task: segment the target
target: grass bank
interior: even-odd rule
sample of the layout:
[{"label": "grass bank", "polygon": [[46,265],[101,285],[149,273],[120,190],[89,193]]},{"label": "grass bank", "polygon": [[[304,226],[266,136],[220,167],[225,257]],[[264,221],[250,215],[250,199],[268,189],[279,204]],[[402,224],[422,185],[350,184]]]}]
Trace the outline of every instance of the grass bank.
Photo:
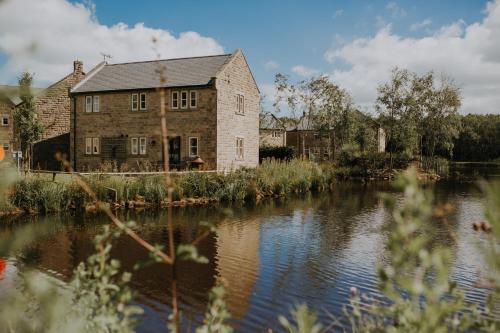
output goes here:
[{"label": "grass bank", "polygon": [[[338,165],[328,162],[315,162],[296,159],[288,161],[267,160],[254,169],[241,169],[227,174],[217,173],[189,173],[172,175],[173,199],[171,203],[167,201],[168,194],[164,175],[141,175],[132,177],[128,176],[97,174],[85,176],[86,182],[95,193],[100,201],[107,202],[115,208],[135,209],[149,207],[178,206],[192,204],[204,204],[215,202],[257,201],[266,197],[283,197],[288,195],[329,190],[337,180],[357,178],[370,179],[391,179],[397,171],[386,167],[374,157],[358,157]],[[40,174],[30,174],[19,179],[11,184],[0,200],[0,215],[25,212],[32,213],[43,213],[73,210],[83,210],[92,211],[97,209],[95,203],[76,181],[74,176],[62,175],[53,180],[52,175]],[[400,168],[406,168],[407,163],[397,161]]]},{"label": "grass bank", "polygon": [[[202,204],[213,202],[257,201],[265,197],[278,196],[286,196],[292,194],[326,190],[330,188],[336,179],[335,168],[330,164],[320,164],[307,161],[293,160],[288,162],[266,161],[255,169],[242,169],[227,174],[209,173],[192,173],[173,175],[173,202],[167,202],[167,189],[164,175],[149,175],[132,177],[101,175],[86,176],[87,183],[101,201],[105,201],[118,208],[160,207],[169,205]],[[33,213],[42,213],[84,209],[90,211],[95,209],[95,204],[74,179],[70,177],[55,181],[45,175],[32,174],[15,181],[10,187],[0,210],[14,210]]]}]

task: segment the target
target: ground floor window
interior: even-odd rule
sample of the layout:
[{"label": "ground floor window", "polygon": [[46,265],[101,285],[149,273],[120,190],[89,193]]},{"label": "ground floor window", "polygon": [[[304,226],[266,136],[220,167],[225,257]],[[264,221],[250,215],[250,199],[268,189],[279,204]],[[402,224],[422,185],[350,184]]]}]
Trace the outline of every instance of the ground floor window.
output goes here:
[{"label": "ground floor window", "polygon": [[194,157],[199,155],[199,141],[198,137],[190,137],[189,140],[189,155],[190,157]]},{"label": "ground floor window", "polygon": [[85,154],[90,155],[96,155],[100,154],[100,139],[97,137],[87,137],[85,140]]},{"label": "ground floor window", "polygon": [[132,138],[131,139],[131,148],[130,153],[133,155],[146,155],[147,151],[147,138],[145,137],[134,137]]},{"label": "ground floor window", "polygon": [[8,143],[4,143],[3,146],[4,151],[9,151],[10,147]]},{"label": "ground floor window", "polygon": [[236,140],[236,159],[239,160],[243,160],[244,158],[244,138],[240,137],[237,137]]}]

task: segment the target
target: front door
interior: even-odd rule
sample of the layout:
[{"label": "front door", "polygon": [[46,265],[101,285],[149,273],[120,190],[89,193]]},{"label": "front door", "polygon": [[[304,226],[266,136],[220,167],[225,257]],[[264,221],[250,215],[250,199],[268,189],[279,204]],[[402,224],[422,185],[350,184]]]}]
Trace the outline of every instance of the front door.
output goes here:
[{"label": "front door", "polygon": [[168,149],[169,159],[169,167],[172,168],[180,168],[181,160],[181,140],[180,136],[176,136],[178,137],[170,137],[168,140],[169,145]]}]

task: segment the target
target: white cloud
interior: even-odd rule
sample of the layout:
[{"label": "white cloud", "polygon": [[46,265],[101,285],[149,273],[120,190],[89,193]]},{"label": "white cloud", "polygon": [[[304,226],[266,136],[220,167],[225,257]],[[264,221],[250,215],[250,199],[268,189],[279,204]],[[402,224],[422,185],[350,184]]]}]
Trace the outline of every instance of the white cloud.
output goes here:
[{"label": "white cloud", "polygon": [[386,6],[386,8],[391,14],[393,18],[401,18],[406,16],[407,14],[408,13],[395,2],[389,2]]},{"label": "white cloud", "polygon": [[428,18],[420,22],[417,22],[411,25],[410,28],[411,31],[417,31],[428,27],[432,24],[432,20]]},{"label": "white cloud", "polygon": [[340,10],[336,10],[334,13],[333,17],[336,18],[342,16],[344,14],[344,10],[342,9],[338,9]]},{"label": "white cloud", "polygon": [[350,65],[347,69],[338,69],[331,72],[332,79],[348,89],[360,105],[371,108],[376,98],[376,86],[387,81],[392,68],[397,66],[421,73],[433,70],[437,73],[445,73],[454,78],[462,88],[463,102],[461,113],[500,113],[500,37],[500,0],[496,0],[488,5],[483,21],[467,25],[462,21],[443,27],[433,35],[417,38],[402,37],[392,32],[390,25],[379,30],[374,37],[356,39],[348,44],[326,51],[325,58],[332,63],[339,62]]},{"label": "white cloud", "polygon": [[305,77],[310,77],[315,76],[319,74],[319,71],[315,69],[311,68],[301,65],[297,65],[291,68],[292,72],[300,76]]},{"label": "white cloud", "polygon": [[[150,28],[141,23],[131,26],[121,23],[110,26],[100,24],[95,15],[95,7],[91,2],[79,3],[71,3],[66,0],[6,0],[0,3],[0,52],[7,56],[7,61],[0,69],[0,77],[10,79],[15,78],[23,69],[35,72],[38,83],[45,83],[60,79],[72,70],[72,61],[76,59],[83,60],[87,70],[102,60],[101,52],[112,55],[111,62],[119,62],[156,59],[158,54],[163,58],[217,54],[225,52],[215,39],[202,36],[196,32],[184,32],[176,36],[166,30]],[[158,42],[154,45],[152,41],[154,36]]]},{"label": "white cloud", "polygon": [[271,61],[267,61],[264,65],[265,70],[268,71],[272,71],[278,68],[279,66],[279,65],[276,61],[270,60]]}]

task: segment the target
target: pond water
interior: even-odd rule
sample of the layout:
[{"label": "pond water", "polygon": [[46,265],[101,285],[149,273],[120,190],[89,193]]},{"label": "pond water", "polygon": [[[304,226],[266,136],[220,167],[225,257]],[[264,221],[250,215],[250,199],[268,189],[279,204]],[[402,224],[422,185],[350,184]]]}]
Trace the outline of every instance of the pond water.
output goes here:
[{"label": "pond water", "polygon": [[[178,271],[181,306],[185,325],[194,325],[200,321],[207,302],[207,294],[219,276],[228,282],[227,299],[236,332],[264,332],[268,327],[280,331],[277,317],[281,314],[287,315],[294,304],[306,303],[317,310],[321,319],[329,323],[328,314],[342,316],[342,305],[348,301],[350,288],[354,286],[366,293],[377,293],[376,265],[383,261],[387,253],[383,245],[388,231],[384,228],[389,220],[389,214],[378,197],[379,192],[391,192],[391,186],[385,182],[355,183],[339,183],[331,193],[283,200],[269,200],[258,204],[232,206],[230,210],[222,206],[188,207],[173,209],[176,242],[189,242],[195,238],[199,230],[198,221],[214,222],[218,227],[218,234],[211,234],[199,244],[199,251],[210,260],[209,264],[182,263]],[[104,216],[89,216],[75,217],[64,215],[60,216],[37,217],[35,222],[26,218],[3,221],[0,234],[11,233],[18,225],[28,223],[47,223],[51,229],[50,235],[30,246],[23,259],[10,258],[7,264],[6,277],[0,281],[0,290],[20,266],[31,265],[67,280],[79,262],[86,259],[93,251],[92,239],[99,232],[101,224],[108,223]],[[435,244],[447,246],[453,250],[453,279],[466,289],[467,299],[480,303],[484,301],[485,291],[474,286],[485,266],[477,247],[478,235],[472,231],[472,223],[483,218],[480,194],[474,182],[438,182],[432,186],[437,200],[452,203],[456,208],[449,218],[449,224],[458,237],[455,241],[445,229],[437,225]],[[140,332],[164,331],[169,310],[171,271],[166,265],[155,264],[134,273],[132,285],[137,294],[136,302],[145,309],[145,319],[139,327]],[[166,211],[145,212],[138,213],[123,212],[120,217],[124,220],[134,220],[139,224],[141,235],[150,242],[167,245]],[[125,269],[131,271],[137,261],[146,258],[145,251],[124,235],[115,244],[112,255],[121,261]]]}]

